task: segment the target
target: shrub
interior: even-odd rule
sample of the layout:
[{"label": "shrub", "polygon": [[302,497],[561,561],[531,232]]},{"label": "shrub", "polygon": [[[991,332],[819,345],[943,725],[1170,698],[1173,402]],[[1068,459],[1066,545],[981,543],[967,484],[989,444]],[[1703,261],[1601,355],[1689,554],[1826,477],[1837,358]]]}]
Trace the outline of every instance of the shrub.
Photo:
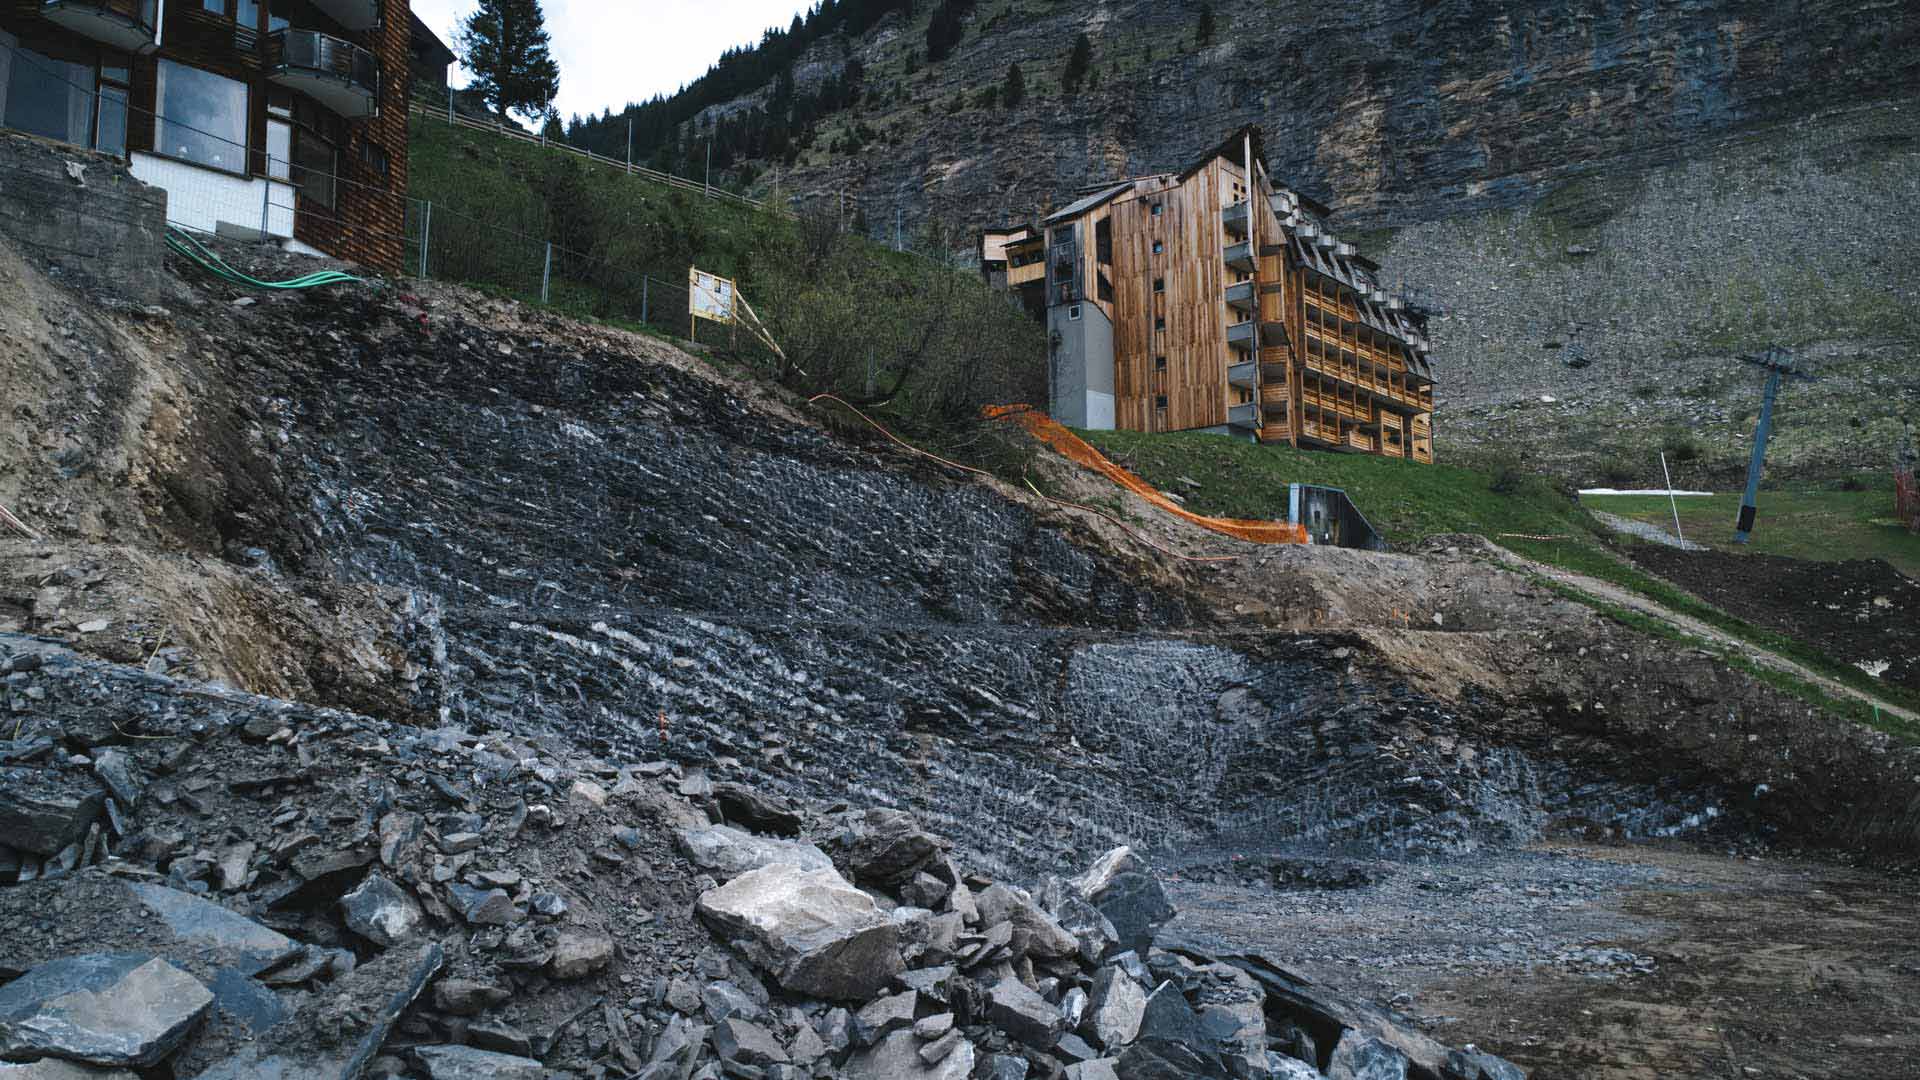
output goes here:
[{"label": "shrub", "polygon": [[1662,451],[1670,462],[1689,462],[1699,459],[1703,452],[1702,447],[1690,431],[1682,428],[1671,428],[1664,434],[1661,446]]}]

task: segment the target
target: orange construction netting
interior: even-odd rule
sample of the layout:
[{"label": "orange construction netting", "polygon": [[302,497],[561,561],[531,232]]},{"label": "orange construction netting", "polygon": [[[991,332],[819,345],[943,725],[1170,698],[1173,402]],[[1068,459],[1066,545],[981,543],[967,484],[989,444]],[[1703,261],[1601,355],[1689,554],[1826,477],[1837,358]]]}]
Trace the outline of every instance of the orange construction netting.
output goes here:
[{"label": "orange construction netting", "polygon": [[985,407],[983,414],[992,419],[1011,419],[1021,424],[1029,433],[1069,459],[1104,476],[1170,514],[1217,533],[1250,542],[1274,544],[1308,544],[1312,542],[1305,527],[1287,522],[1221,518],[1196,514],[1181,507],[1152,485],[1110,461],[1096,449],[1044,413],[1029,406],[1016,404]]}]

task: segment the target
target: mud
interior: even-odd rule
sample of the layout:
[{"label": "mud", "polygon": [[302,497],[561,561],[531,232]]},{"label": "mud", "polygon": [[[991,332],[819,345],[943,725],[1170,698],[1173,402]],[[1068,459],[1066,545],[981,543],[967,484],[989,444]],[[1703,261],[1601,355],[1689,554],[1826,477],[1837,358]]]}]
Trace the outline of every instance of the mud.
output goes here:
[{"label": "mud", "polygon": [[1920,689],[1920,585],[1882,560],[1811,562],[1775,556],[1673,551],[1637,546],[1629,550],[1633,562],[1737,616],[1790,637],[1832,657],[1855,664],[1885,680],[1910,689]]}]

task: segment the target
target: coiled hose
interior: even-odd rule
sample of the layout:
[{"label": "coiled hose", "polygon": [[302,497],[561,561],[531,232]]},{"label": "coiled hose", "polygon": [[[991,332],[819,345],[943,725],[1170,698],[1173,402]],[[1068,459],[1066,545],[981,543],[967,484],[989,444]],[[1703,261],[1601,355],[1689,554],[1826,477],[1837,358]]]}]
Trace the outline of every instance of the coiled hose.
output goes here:
[{"label": "coiled hose", "polygon": [[217,277],[242,286],[273,290],[298,290],[333,284],[357,283],[366,280],[337,270],[322,270],[286,281],[274,282],[262,281],[235,269],[190,234],[174,226],[167,226],[166,243],[171,250],[199,265]]}]

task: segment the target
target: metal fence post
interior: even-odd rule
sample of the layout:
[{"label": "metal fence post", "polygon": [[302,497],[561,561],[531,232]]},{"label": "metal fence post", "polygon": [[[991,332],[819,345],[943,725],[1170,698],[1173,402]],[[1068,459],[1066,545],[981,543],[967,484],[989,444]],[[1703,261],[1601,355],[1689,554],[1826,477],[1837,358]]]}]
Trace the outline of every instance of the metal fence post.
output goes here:
[{"label": "metal fence post", "polygon": [[[269,230],[269,211],[270,205],[271,183],[270,179],[262,178],[263,189],[260,232],[262,242],[266,241],[270,235]],[[267,172],[271,175],[271,160],[269,156]]]},{"label": "metal fence post", "polygon": [[545,259],[543,270],[541,293],[541,302],[543,306],[549,304],[549,292],[552,250],[552,245],[549,240],[545,246]]},{"label": "metal fence post", "polygon": [[643,275],[643,291],[642,320],[643,324],[649,321],[649,297],[650,277]]},{"label": "metal fence post", "polygon": [[420,244],[419,265],[419,276],[424,279],[429,276],[428,263],[432,204],[430,200],[424,203],[423,209],[422,232]]}]

